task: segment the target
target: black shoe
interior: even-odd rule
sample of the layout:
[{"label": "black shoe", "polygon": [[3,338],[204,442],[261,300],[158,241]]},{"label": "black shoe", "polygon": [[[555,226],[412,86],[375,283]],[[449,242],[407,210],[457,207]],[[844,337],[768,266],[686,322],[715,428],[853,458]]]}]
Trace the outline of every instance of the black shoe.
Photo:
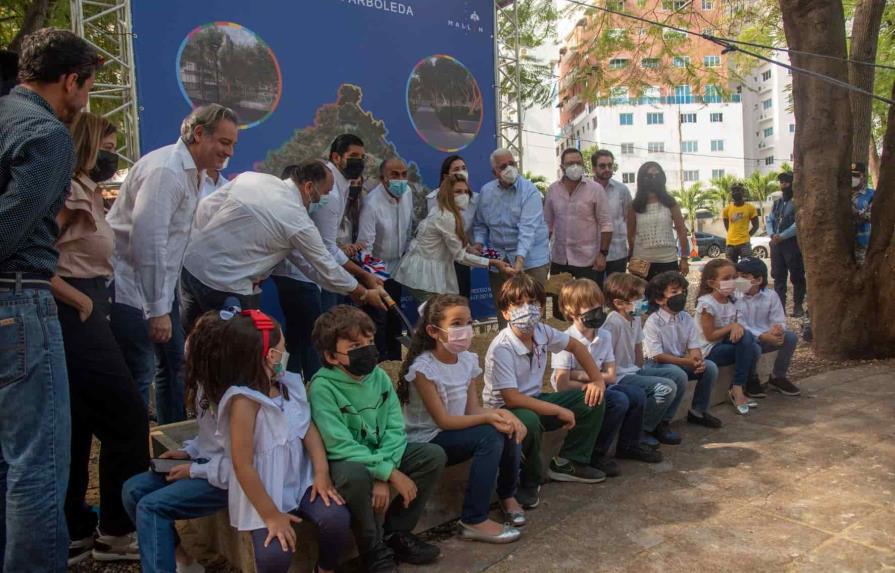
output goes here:
[{"label": "black shoe", "polygon": [[630,459],[648,463],[660,463],[663,459],[662,453],[647,446],[639,444],[636,447],[628,449],[616,449],[616,457],[622,459]]},{"label": "black shoe", "polygon": [[687,417],[687,422],[693,424],[700,425],[711,428],[722,428],[722,421],[719,419],[706,412],[699,416],[690,411],[689,410]]},{"label": "black shoe", "polygon": [[386,544],[380,543],[379,545],[362,557],[365,571],[372,573],[396,573],[398,571],[394,553]]},{"label": "black shoe", "polygon": [[519,485],[515,496],[518,503],[526,510],[535,509],[539,504],[539,496],[540,486],[527,486]]},{"label": "black shoe", "polygon": [[750,398],[765,398],[767,395],[764,390],[757,375],[753,375],[748,378],[744,391],[745,395]]},{"label": "black shoe", "polygon": [[681,438],[678,433],[670,429],[669,421],[661,421],[652,434],[660,443],[668,445],[677,445],[681,443]]},{"label": "black shoe", "polygon": [[394,551],[395,561],[418,565],[423,565],[431,563],[438,559],[441,554],[440,548],[436,545],[424,542],[415,535],[408,532],[392,533],[384,539],[385,543]]},{"label": "black shoe", "polygon": [[796,318],[802,318],[805,314],[803,309],[802,306],[795,306],[791,315],[791,317]]},{"label": "black shoe", "polygon": [[800,389],[785,377],[779,378],[770,377],[768,383],[769,387],[787,396],[799,396],[801,393]]},{"label": "black shoe", "polygon": [[606,475],[606,477],[617,477],[621,474],[621,470],[616,462],[612,459],[606,456],[602,456],[595,460],[592,460],[590,466],[600,471]]}]

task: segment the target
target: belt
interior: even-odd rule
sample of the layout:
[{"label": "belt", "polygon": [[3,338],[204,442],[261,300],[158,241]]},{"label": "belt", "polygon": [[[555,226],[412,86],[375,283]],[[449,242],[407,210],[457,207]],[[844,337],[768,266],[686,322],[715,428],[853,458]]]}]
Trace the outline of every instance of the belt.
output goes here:
[{"label": "belt", "polygon": [[0,290],[6,291],[11,290],[18,292],[24,289],[31,289],[50,290],[51,283],[50,278],[46,275],[37,273],[17,272],[0,272]]}]

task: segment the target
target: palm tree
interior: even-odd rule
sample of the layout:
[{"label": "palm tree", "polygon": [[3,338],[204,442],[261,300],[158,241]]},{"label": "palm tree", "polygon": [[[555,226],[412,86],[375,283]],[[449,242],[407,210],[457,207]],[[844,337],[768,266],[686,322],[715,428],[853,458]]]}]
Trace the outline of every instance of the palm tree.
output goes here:
[{"label": "palm tree", "polygon": [[703,189],[701,182],[697,181],[688,188],[684,190],[673,191],[670,193],[675,199],[688,218],[690,231],[695,235],[696,229],[697,210],[711,210],[712,202],[712,194],[709,190]]},{"label": "palm tree", "polygon": [[545,176],[539,175],[535,175],[530,171],[526,171],[523,176],[526,179],[533,183],[542,195],[546,195],[547,190],[549,186],[549,182]]},{"label": "palm tree", "polygon": [[740,179],[730,174],[726,174],[720,177],[710,180],[710,187],[707,191],[712,206],[711,209],[713,214],[717,214],[731,199],[731,190],[734,184],[738,183]]},{"label": "palm tree", "polygon": [[793,172],[793,168],[791,164],[787,162],[785,162],[780,165],[780,168],[778,174],[783,174],[781,173],[787,172],[791,173]]},{"label": "palm tree", "polygon": [[758,201],[763,205],[770,195],[779,190],[779,186],[776,173],[770,173],[762,174],[761,172],[755,171],[743,182],[749,194],[750,199],[754,201]]}]

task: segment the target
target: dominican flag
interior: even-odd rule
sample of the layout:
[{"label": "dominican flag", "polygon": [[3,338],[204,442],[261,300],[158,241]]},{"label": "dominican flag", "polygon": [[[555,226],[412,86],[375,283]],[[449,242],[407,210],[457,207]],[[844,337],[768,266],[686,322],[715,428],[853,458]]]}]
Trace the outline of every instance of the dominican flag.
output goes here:
[{"label": "dominican flag", "polygon": [[485,257],[489,259],[501,259],[502,257],[500,253],[496,249],[488,247],[483,249],[481,256]]},{"label": "dominican flag", "polygon": [[356,260],[364,269],[366,271],[384,280],[391,278],[389,274],[386,270],[385,264],[381,259],[375,258],[368,254],[362,255],[358,254]]}]

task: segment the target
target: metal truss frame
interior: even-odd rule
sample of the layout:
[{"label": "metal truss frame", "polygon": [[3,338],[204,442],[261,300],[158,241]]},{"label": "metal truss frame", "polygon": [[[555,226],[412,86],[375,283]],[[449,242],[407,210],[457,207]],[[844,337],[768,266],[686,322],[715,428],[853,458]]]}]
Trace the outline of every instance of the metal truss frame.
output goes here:
[{"label": "metal truss frame", "polygon": [[[500,0],[495,2],[494,13],[495,29],[494,33],[495,51],[495,61],[497,132],[497,145],[510,150],[515,156],[519,170],[524,173],[523,158],[523,119],[521,71],[521,52],[519,42],[519,31],[518,8],[515,0]],[[501,31],[509,31],[509,42],[502,42]],[[501,89],[505,84],[508,89]]]}]

